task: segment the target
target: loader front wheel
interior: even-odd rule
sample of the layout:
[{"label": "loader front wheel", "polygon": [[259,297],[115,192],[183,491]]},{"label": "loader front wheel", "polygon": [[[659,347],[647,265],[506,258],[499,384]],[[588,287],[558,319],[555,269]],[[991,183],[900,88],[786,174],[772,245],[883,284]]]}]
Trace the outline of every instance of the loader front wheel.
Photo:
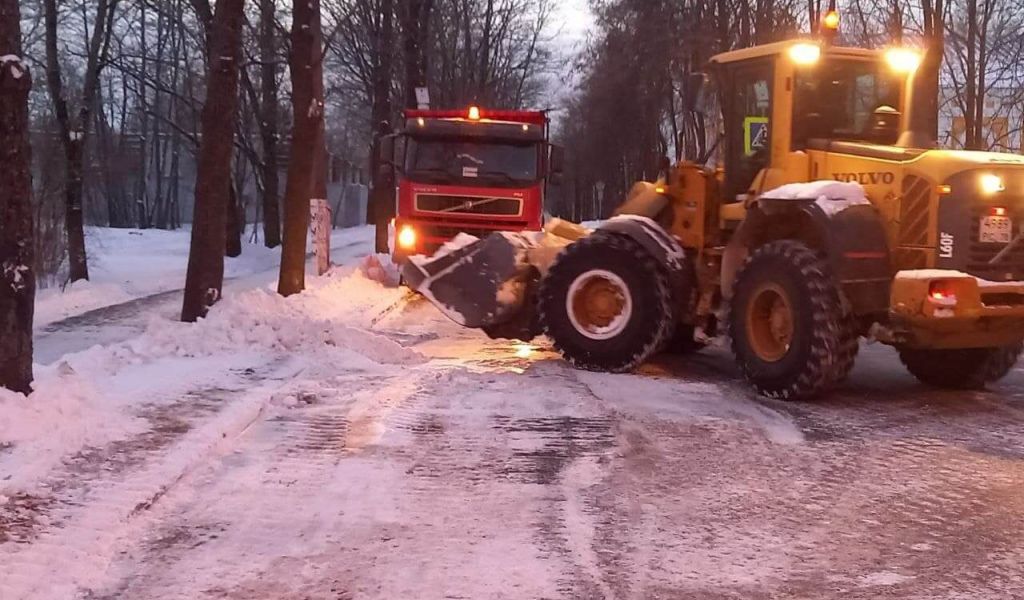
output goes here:
[{"label": "loader front wheel", "polygon": [[618,234],[599,232],[571,244],[560,254],[541,283],[539,298],[541,322],[545,331],[561,354],[576,367],[596,371],[625,372],[635,368],[660,349],[672,334],[674,319],[671,288],[666,270],[638,244],[629,238]]},{"label": "loader front wheel", "polygon": [[900,358],[910,373],[923,383],[936,387],[951,389],[981,389],[988,383],[996,382],[1010,372],[1022,352],[1022,343],[1008,346],[991,348],[937,349],[930,350],[903,348],[899,349]]},{"label": "loader front wheel", "polygon": [[744,375],[758,393],[769,397],[785,399],[807,399],[827,391],[848,373],[855,353],[856,335],[845,323],[838,292],[824,260],[803,243],[789,240],[767,243],[753,252],[738,274],[730,307],[729,326],[733,354]]}]

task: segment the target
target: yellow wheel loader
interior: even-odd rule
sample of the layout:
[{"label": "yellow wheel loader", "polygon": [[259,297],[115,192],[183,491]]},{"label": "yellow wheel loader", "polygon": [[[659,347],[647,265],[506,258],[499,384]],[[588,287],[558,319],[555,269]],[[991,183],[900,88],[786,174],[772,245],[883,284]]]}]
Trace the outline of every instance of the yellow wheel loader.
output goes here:
[{"label": "yellow wheel loader", "polygon": [[923,382],[941,387],[976,388],[1007,375],[1021,353],[1024,331],[1024,158],[1016,155],[934,149],[926,134],[913,129],[911,90],[919,56],[910,49],[867,50],[796,40],[723,53],[711,59],[709,80],[716,88],[723,126],[721,169],[683,162],[667,169],[659,181],[637,183],[613,217],[594,232],[558,220],[548,224],[545,234],[500,234],[405,265],[404,278],[456,321],[496,336],[525,339],[544,332],[569,362],[584,369],[627,372],[662,350],[694,351],[718,335],[728,335],[736,361],[757,392],[776,398],[801,399],[817,396],[848,376],[862,335],[894,346],[909,370]]}]

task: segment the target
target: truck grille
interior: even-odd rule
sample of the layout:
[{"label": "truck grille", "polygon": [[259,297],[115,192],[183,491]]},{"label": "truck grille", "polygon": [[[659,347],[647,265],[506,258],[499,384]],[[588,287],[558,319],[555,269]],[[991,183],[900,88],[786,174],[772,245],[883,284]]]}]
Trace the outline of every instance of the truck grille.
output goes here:
[{"label": "truck grille", "polygon": [[522,200],[513,198],[468,196],[458,196],[434,194],[417,194],[416,199],[416,207],[417,211],[499,216],[516,216],[521,214]]},{"label": "truck grille", "polygon": [[[983,243],[978,240],[981,218],[987,214],[988,206],[974,206],[971,212],[971,224],[970,243],[968,248],[967,269],[969,273],[978,277],[995,281],[1001,281],[1024,278],[1024,243],[1018,244],[1010,253],[995,264],[989,263],[1006,245],[1001,243]],[[1010,215],[1013,220],[1013,228],[1011,240],[1021,233],[1021,219],[1024,215],[1021,210],[1011,210]]]},{"label": "truck grille", "polygon": [[[460,233],[465,233],[478,238],[484,238],[500,229],[473,228],[469,227],[425,224],[419,226],[424,236],[428,237],[449,239],[454,237]],[[523,227],[526,225],[518,222],[517,226]],[[502,230],[508,230],[506,225]]]}]

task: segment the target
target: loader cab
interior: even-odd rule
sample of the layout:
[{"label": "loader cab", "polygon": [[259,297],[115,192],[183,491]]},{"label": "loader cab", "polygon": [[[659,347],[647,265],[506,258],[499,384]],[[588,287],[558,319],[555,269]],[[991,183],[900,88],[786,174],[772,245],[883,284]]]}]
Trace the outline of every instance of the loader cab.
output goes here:
[{"label": "loader cab", "polygon": [[811,159],[811,153],[845,152],[882,154],[892,150],[908,119],[906,108],[910,75],[916,67],[916,54],[909,50],[897,49],[887,51],[827,46],[812,41],[799,40],[776,43],[724,53],[711,58],[711,67],[720,100],[723,127],[724,201],[731,202],[788,183],[830,178],[824,164]]}]

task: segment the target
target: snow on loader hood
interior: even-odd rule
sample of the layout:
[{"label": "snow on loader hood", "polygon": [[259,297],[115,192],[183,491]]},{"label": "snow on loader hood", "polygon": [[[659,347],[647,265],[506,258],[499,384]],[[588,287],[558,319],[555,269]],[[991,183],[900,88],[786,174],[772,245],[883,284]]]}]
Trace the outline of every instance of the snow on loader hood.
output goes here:
[{"label": "snow on loader hood", "polygon": [[852,206],[869,204],[864,189],[858,182],[842,182],[831,180],[820,180],[812,182],[787,184],[762,193],[760,198],[784,200],[813,200],[827,216],[832,216]]}]

